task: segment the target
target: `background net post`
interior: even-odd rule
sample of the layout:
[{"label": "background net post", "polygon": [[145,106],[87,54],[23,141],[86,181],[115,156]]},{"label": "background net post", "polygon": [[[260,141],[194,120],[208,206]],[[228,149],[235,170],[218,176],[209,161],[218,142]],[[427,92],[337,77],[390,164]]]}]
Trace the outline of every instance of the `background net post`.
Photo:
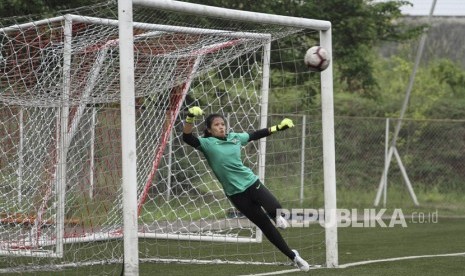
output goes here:
[{"label": "background net post", "polygon": [[134,47],[132,1],[124,0],[118,0],[118,30],[120,67],[119,65],[120,77],[120,88],[121,96],[120,100],[121,120],[122,174],[123,225],[124,255],[123,261],[125,275],[138,275],[139,271],[138,236],[138,232],[137,185],[133,185],[137,182],[137,159],[136,136],[135,91],[135,83]]}]

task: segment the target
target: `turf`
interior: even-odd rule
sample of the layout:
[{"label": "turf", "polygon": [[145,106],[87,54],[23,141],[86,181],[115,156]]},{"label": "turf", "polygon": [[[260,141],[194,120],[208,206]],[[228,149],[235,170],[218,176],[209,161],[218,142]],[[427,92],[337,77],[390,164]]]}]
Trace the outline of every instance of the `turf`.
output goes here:
[{"label": "turf", "polygon": [[[462,235],[465,228],[465,218],[439,218],[438,223],[413,223],[407,220],[407,227],[382,228],[378,227],[368,228],[357,228],[351,227],[339,228],[339,263],[344,264],[363,261],[409,256],[416,256],[465,252],[465,240]],[[323,268],[309,271],[311,275],[436,275],[463,275],[465,255],[454,257],[436,257],[375,263],[346,268],[331,269]],[[188,265],[146,264],[141,266],[141,275],[151,275],[149,271],[155,271],[161,275],[245,275],[292,269],[292,267],[280,266],[267,266],[211,265]],[[293,275],[305,273],[298,272],[294,273],[287,273]]]},{"label": "turf", "polygon": [[[465,225],[465,218],[446,218],[440,217],[438,222],[413,223],[411,219],[407,219],[407,227],[397,226],[390,228],[374,227],[370,228],[348,227],[338,229],[339,259],[339,265],[355,263],[361,261],[378,260],[411,256],[419,256],[465,252],[465,240],[463,236]],[[441,256],[393,261],[378,262],[350,267],[333,269],[325,268],[313,269],[307,274],[314,275],[419,275],[463,275],[465,255],[446,257]],[[293,270],[292,266],[258,265],[240,265],[220,264],[216,265],[141,263],[139,267],[140,275],[244,275]],[[26,275],[95,275],[101,272],[98,267],[86,267],[56,272],[44,272],[22,273]],[[108,265],[102,270],[121,273],[122,265]],[[279,275],[305,275],[303,272],[292,272]],[[304,256],[311,252],[300,252]],[[303,230],[289,229],[290,232]]]}]

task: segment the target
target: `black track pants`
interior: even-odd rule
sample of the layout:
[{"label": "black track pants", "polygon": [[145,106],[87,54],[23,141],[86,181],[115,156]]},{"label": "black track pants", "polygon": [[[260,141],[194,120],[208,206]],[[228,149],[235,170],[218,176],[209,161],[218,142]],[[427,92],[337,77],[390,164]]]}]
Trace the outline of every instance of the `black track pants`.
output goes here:
[{"label": "black track pants", "polygon": [[282,208],[280,204],[273,194],[259,181],[258,181],[243,192],[229,196],[230,201],[234,204],[236,208],[258,227],[260,228],[263,233],[271,243],[275,245],[278,249],[292,260],[294,259],[295,254],[289,247],[275,226],[271,222],[270,217],[275,220],[278,209]]}]

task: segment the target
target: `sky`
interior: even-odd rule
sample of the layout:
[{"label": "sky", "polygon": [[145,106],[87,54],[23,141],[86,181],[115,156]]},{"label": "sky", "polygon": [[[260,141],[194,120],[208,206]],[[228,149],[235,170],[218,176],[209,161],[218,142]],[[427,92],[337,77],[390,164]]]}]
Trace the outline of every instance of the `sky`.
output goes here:
[{"label": "sky", "polygon": [[[434,8],[433,16],[465,16],[465,0],[436,0],[435,10]],[[429,14],[434,0],[407,0],[413,4],[413,7],[409,6],[405,6],[401,8],[402,12],[406,15],[419,16],[428,16]]]}]

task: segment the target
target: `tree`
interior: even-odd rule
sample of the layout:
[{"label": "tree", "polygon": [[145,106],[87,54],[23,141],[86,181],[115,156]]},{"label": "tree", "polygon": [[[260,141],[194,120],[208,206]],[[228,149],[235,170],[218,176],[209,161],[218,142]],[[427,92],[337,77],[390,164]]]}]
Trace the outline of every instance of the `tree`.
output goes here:
[{"label": "tree", "polygon": [[14,0],[12,1],[0,1],[0,17],[3,18],[7,17],[27,15],[32,14],[42,14],[49,13],[55,11],[88,5],[101,2],[108,2],[105,0],[75,0],[71,1],[67,0]]},{"label": "tree", "polygon": [[[401,22],[400,6],[410,5],[410,2],[401,0],[393,1],[357,0],[260,0],[183,0],[187,2],[243,10],[307,18],[311,18],[331,21],[333,30],[333,48],[334,66],[337,71],[337,81],[350,92],[359,94],[365,97],[374,98],[378,96],[373,92],[378,84],[373,76],[373,49],[384,41],[403,41],[419,37],[425,25],[413,26]],[[45,13],[56,10],[81,6],[101,2],[106,2],[109,0],[15,0],[6,2],[0,0],[0,16],[5,17],[15,15]],[[308,43],[308,40],[303,39],[293,43]]]},{"label": "tree", "polygon": [[[465,111],[463,110],[465,90],[465,72],[460,66],[458,61],[453,61],[446,59],[438,59],[431,61],[424,66],[420,66],[417,70],[407,109],[406,118],[421,119],[429,118],[442,119],[459,119],[464,118]],[[399,108],[405,99],[406,88],[411,76],[414,64],[409,56],[405,58],[405,53],[400,53],[397,55],[392,55],[386,58],[380,58],[374,61],[374,75],[382,88],[383,92],[377,100],[369,102],[363,101],[357,97],[352,97],[349,101],[354,102],[358,105],[355,109],[359,116],[399,117]],[[339,101],[337,107],[339,114],[349,114],[351,108],[341,109],[349,105],[343,101]]]},{"label": "tree", "polygon": [[377,84],[373,76],[372,53],[374,48],[384,41],[403,41],[416,38],[421,34],[424,26],[411,26],[403,23],[399,20],[402,16],[400,7],[411,4],[407,1],[394,1],[382,2],[370,0],[315,0],[311,1],[291,0],[257,0],[253,1],[245,0],[185,0],[189,2],[214,6],[258,12],[263,12],[291,16],[332,21],[333,35],[333,56],[335,61],[334,65],[338,73],[338,81],[342,82],[347,89],[353,93],[358,93],[365,97],[376,98],[373,92]]}]

